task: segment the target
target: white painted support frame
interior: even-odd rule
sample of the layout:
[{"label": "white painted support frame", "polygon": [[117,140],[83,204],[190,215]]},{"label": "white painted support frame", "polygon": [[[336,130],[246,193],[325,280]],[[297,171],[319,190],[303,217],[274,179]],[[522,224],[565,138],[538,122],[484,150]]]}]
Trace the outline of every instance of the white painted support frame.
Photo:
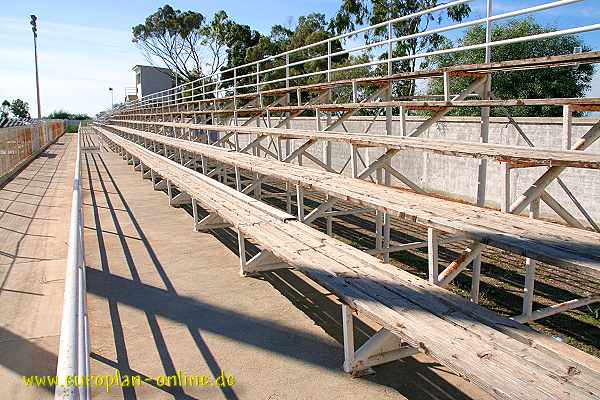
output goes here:
[{"label": "white painted support frame", "polygon": [[269,251],[263,250],[254,256],[249,261],[247,258],[246,246],[245,241],[246,241],[245,237],[241,231],[238,231],[238,246],[240,261],[240,275],[244,277],[247,276],[251,276],[257,273],[270,271],[279,269],[290,268],[288,264],[282,262]]},{"label": "white painted support frame", "polygon": [[398,336],[383,328],[365,342],[359,349],[355,350],[354,335],[354,327],[352,309],[348,306],[342,303],[342,322],[343,326],[344,360],[343,369],[354,376],[358,376],[368,373],[373,373],[371,367],[384,364],[417,354],[419,350],[404,344]]},{"label": "white painted support frame", "polygon": [[205,217],[200,219],[199,216],[197,201],[193,198],[191,202],[192,206],[194,223],[194,232],[203,232],[215,229],[219,229],[228,228],[232,226],[231,224],[225,222],[222,218],[215,214],[210,213]]},{"label": "white painted support frame", "polygon": [[168,195],[169,201],[169,205],[174,207],[176,206],[180,206],[185,204],[189,204],[192,202],[192,198],[186,193],[182,192],[174,196],[173,193],[172,189],[173,185],[171,184],[169,180],[166,180],[166,184]]}]

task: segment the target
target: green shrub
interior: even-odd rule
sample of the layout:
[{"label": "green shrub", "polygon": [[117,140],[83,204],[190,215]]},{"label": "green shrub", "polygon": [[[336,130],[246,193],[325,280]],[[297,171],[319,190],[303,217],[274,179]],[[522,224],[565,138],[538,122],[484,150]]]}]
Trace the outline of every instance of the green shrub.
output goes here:
[{"label": "green shrub", "polygon": [[76,125],[66,125],[65,129],[65,133],[74,133],[78,132],[78,126]]}]

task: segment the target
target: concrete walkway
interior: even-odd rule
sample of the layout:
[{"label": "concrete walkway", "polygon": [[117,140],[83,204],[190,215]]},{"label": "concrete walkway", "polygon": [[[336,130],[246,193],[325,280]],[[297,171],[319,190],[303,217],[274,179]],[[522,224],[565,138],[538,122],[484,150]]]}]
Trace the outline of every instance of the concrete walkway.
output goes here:
[{"label": "concrete walkway", "polygon": [[[333,296],[293,272],[285,270],[263,274],[260,278],[241,278],[238,274],[237,242],[231,232],[221,230],[212,234],[193,233],[190,209],[169,207],[166,194],[152,190],[150,181],[142,181],[139,173],[114,153],[85,153],[82,162],[82,179],[84,190],[85,235],[92,360],[91,373],[97,375],[140,375],[145,382],[134,388],[95,388],[92,392],[95,399],[117,398],[136,399],[416,399],[488,399],[485,394],[422,355],[377,368],[377,375],[354,379],[341,371],[343,355],[340,307]],[[157,378],[163,375],[175,375],[178,371],[186,376],[199,375],[218,376],[222,371],[234,377],[236,383],[229,388],[209,387],[165,387]],[[356,339],[359,344],[374,331],[372,327],[357,322],[360,331]]]},{"label": "concrete walkway", "polygon": [[63,296],[64,275],[66,264],[68,228],[75,155],[74,135],[65,135],[21,171],[15,178],[0,189],[0,399],[36,399],[53,398],[54,391],[50,388],[44,389],[28,387],[23,383],[22,376],[39,375],[55,375]]}]

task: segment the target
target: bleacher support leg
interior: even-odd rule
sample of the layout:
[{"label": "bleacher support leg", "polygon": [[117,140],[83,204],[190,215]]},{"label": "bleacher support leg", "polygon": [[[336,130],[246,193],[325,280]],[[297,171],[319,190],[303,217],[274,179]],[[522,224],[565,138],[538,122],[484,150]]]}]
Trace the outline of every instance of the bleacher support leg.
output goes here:
[{"label": "bleacher support leg", "polygon": [[[535,280],[536,265],[536,261],[530,258],[526,258],[525,265],[525,278],[524,291],[523,308],[522,313],[523,315],[528,321],[531,317],[533,309],[533,304]],[[529,217],[535,219],[539,217],[540,200],[536,198],[530,205]]]},{"label": "bleacher support leg", "polygon": [[472,267],[473,269],[472,274],[471,291],[470,296],[470,300],[474,303],[478,304],[479,300],[480,285],[481,273],[481,258],[476,258],[473,260]]},{"label": "bleacher support leg", "polygon": [[242,232],[238,230],[238,249],[240,261],[240,276],[246,276],[246,265],[247,261],[246,257],[245,238],[245,237]]},{"label": "bleacher support leg", "polygon": [[169,205],[173,207],[191,203],[192,202],[192,198],[188,194],[184,192],[180,192],[180,193],[174,196],[172,191],[172,187],[171,183],[167,180],[167,188],[169,200]]},{"label": "bleacher support leg", "polygon": [[298,219],[299,221],[303,222],[305,218],[304,209],[304,189],[301,185],[296,185],[296,190]]},{"label": "bleacher support leg", "polygon": [[434,228],[428,227],[428,268],[429,282],[437,285],[439,281],[439,272],[438,249],[438,233]]},{"label": "bleacher support leg", "polygon": [[255,275],[256,273],[285,268],[289,268],[289,265],[283,263],[270,252],[264,250],[257,254],[248,261],[246,254],[245,238],[242,232],[238,231],[238,246],[240,261],[240,276],[245,277]]},{"label": "bleacher support leg", "polygon": [[344,371],[350,373],[354,376],[360,376],[366,374],[374,373],[371,367],[384,364],[417,354],[418,350],[403,344],[401,339],[396,335],[384,328],[380,329],[377,333],[367,340],[359,349],[355,351],[354,340],[354,336],[353,317],[351,308],[342,303],[342,316],[344,347]]}]

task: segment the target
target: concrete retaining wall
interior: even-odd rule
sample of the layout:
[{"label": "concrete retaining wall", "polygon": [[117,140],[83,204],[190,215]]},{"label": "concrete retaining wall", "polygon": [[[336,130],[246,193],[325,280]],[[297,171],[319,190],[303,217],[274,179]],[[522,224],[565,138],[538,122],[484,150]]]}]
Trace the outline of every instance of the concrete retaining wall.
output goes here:
[{"label": "concrete retaining wall", "polygon": [[[444,156],[421,151],[404,151],[393,160],[393,166],[426,190],[448,198],[474,203],[476,197],[479,160],[475,159]],[[568,168],[561,176],[574,195],[594,219],[600,223],[600,171],[592,170]],[[538,147],[562,149],[562,118],[521,118],[516,120],[533,143]],[[480,119],[470,117],[449,117],[434,125],[421,136],[427,137],[463,141],[479,141]],[[488,142],[493,143],[527,146],[513,126],[509,125],[506,118],[492,118]],[[489,160],[487,174],[487,187],[486,206],[500,208],[502,196],[502,177],[500,164]],[[512,171],[511,196],[513,201],[547,169],[541,168],[520,168]],[[548,191],[568,210],[583,222],[584,218],[569,197],[557,184],[553,182]],[[350,153],[349,145],[332,144],[332,160],[334,168],[339,171],[348,160]],[[574,119],[573,134],[573,143],[599,120],[590,118]],[[363,132],[370,123],[370,118],[357,117],[346,122],[345,127],[350,132]],[[306,129],[315,129],[316,123],[315,118],[297,118],[291,122],[291,128]],[[359,150],[366,162],[379,156],[384,151],[377,149],[363,150]],[[385,119],[378,119],[372,127],[370,133],[385,133]],[[559,220],[555,213],[542,203],[541,217],[553,220]],[[417,117],[408,117],[408,131],[419,125],[423,118]],[[319,143],[311,149],[310,153],[320,156],[323,152],[323,144]],[[587,151],[600,153],[600,142],[595,144]],[[393,121],[394,135],[399,135],[399,121]],[[242,145],[254,138],[246,135],[240,137]],[[294,148],[298,147],[302,141],[296,139]],[[311,165],[311,161],[304,158],[304,165]],[[350,165],[343,172],[350,176]],[[394,179],[392,184],[400,184]]]}]

